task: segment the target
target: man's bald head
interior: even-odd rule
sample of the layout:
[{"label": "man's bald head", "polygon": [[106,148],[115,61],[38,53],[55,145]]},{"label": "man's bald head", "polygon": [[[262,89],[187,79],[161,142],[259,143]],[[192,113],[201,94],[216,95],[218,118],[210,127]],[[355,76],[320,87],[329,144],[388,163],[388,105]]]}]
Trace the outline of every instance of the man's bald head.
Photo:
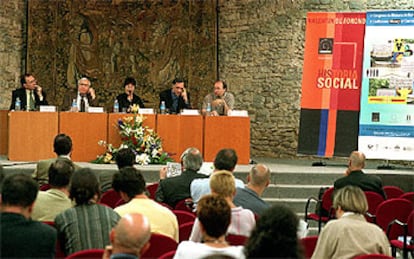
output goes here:
[{"label": "man's bald head", "polygon": [[249,179],[251,184],[257,186],[265,187],[269,184],[270,180],[270,170],[266,165],[262,164],[255,164],[250,171],[249,175]]},{"label": "man's bald head", "polygon": [[117,225],[116,225],[112,231],[112,238],[113,254],[120,253],[134,254],[138,256],[144,252],[143,248],[147,249],[149,244],[148,242],[150,238],[151,234],[150,223],[147,217],[141,214],[137,213],[130,213],[132,214],[127,214],[121,218]]},{"label": "man's bald head", "polygon": [[351,170],[357,170],[361,169],[365,167],[365,156],[362,152],[358,151],[353,151],[350,156],[349,159],[349,167],[353,169]]}]

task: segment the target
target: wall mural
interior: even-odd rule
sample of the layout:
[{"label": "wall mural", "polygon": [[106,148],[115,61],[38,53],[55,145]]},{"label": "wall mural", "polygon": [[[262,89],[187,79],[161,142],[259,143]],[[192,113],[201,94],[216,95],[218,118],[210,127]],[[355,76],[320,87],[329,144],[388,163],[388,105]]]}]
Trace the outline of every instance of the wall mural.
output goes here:
[{"label": "wall mural", "polygon": [[83,76],[89,77],[96,92],[101,106],[110,107],[116,95],[123,92],[122,84],[126,76],[133,76],[137,81],[136,93],[143,99],[147,107],[158,108],[158,93],[171,86],[171,81],[176,77],[185,78],[190,93],[193,107],[200,108],[203,96],[212,90],[213,81],[216,77],[216,24],[215,1],[187,0],[154,1],[138,0],[98,0],[94,1],[74,0],[70,1],[47,0],[43,1],[29,1],[28,29],[27,70],[35,75],[39,84],[47,91],[49,103],[60,106],[66,91],[76,87],[77,80]]}]

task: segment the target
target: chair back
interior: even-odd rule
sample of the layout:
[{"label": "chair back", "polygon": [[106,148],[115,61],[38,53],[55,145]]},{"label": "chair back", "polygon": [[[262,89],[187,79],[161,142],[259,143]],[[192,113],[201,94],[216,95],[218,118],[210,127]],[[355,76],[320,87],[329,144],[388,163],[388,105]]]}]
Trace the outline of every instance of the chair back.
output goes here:
[{"label": "chair back", "polygon": [[234,234],[227,234],[226,236],[226,240],[230,245],[234,246],[238,246],[242,245],[243,246],[247,243],[248,237],[246,236]]},{"label": "chair back", "polygon": [[[64,251],[63,251],[60,239],[58,238],[56,243],[55,250],[55,258],[60,259],[60,258],[64,258],[66,257]],[[54,228],[56,228],[54,221],[41,221],[42,223],[50,226]]]},{"label": "chair back", "polygon": [[180,210],[192,212],[192,206],[193,202],[191,198],[185,198],[187,199],[183,199],[178,202],[177,203],[174,208],[176,210]]},{"label": "chair back", "polygon": [[170,251],[164,254],[157,259],[172,259],[174,256],[176,252],[176,250],[171,250],[173,251]]},{"label": "chair back", "polygon": [[155,200],[155,194],[158,188],[159,183],[157,182],[150,184],[146,186],[147,189],[149,194],[149,198]]},{"label": "chair back", "polygon": [[401,196],[404,192],[400,187],[396,186],[391,186],[392,185],[388,186],[383,186],[383,189],[386,195],[387,199],[393,198],[397,198]]},{"label": "chair back", "polygon": [[69,256],[66,257],[66,259],[87,259],[85,258],[94,259],[101,259],[104,253],[104,249],[89,249],[85,250],[82,250],[69,255]]},{"label": "chair back", "polygon": [[333,204],[333,200],[332,194],[333,196],[334,187],[329,187],[324,193],[322,197],[322,208],[329,212],[330,212]]},{"label": "chair back", "polygon": [[116,201],[115,208],[122,205],[126,203],[121,197],[120,201],[119,199],[117,203]]},{"label": "chair back", "polygon": [[41,185],[39,189],[41,191],[46,191],[50,189],[51,188],[50,184],[46,183],[42,185]]},{"label": "chair back", "polygon": [[[370,191],[366,191],[364,192],[367,199],[368,205],[368,213],[372,215],[375,215],[377,207],[384,201],[384,198],[379,194],[375,192]],[[365,216],[368,222],[375,222],[375,220],[374,219],[367,216]]]},{"label": "chair back", "polygon": [[167,236],[160,234],[156,233],[152,233],[149,241],[150,243],[149,249],[143,254],[142,254],[141,258],[157,258],[163,255],[168,252],[173,251],[177,249],[178,243],[173,239]]},{"label": "chair back", "polygon": [[[381,227],[385,231],[387,231],[388,225],[392,220],[397,219],[402,222],[406,222],[409,215],[413,209],[413,204],[409,201],[405,199],[397,198],[391,198],[393,199],[388,199],[383,202],[377,207],[376,214],[376,224]],[[398,238],[398,231],[391,230],[388,237],[390,240]]]},{"label": "chair back", "polygon": [[179,225],[179,242],[185,241],[190,239],[189,238],[191,234],[194,223],[195,222],[189,222]]},{"label": "chair back", "polygon": [[405,199],[406,199],[410,201],[414,204],[414,192],[407,192],[403,194],[399,197]]},{"label": "chair back", "polygon": [[355,259],[393,259],[393,257],[391,256],[386,255],[382,254],[367,254],[365,255],[359,255],[352,258]]},{"label": "chair back", "polygon": [[308,236],[300,239],[302,245],[304,249],[304,254],[306,259],[311,258],[314,251],[317,243],[318,237],[317,235],[313,236]]},{"label": "chair back", "polygon": [[121,198],[120,194],[113,189],[110,189],[103,193],[100,199],[99,203],[104,204],[112,208],[115,208],[117,203]]},{"label": "chair back", "polygon": [[176,216],[177,217],[178,225],[181,225],[188,222],[192,222],[193,223],[195,221],[196,217],[193,213],[187,211],[179,210],[173,210],[173,212]]}]

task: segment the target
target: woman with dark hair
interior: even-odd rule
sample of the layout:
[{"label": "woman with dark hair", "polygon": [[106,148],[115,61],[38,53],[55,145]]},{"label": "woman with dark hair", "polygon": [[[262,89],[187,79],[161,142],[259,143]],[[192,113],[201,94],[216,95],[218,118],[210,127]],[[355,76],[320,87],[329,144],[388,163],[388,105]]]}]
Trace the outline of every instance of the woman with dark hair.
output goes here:
[{"label": "woman with dark hair", "polygon": [[104,249],[106,245],[110,244],[109,236],[108,234],[120,219],[119,215],[109,207],[97,204],[100,197],[100,186],[96,176],[92,170],[88,168],[83,168],[73,173],[69,193],[69,197],[76,202],[76,206],[66,210],[56,216],[55,221],[55,225],[58,231],[58,236],[64,247],[64,251],[66,255],[82,250],[95,248]]},{"label": "woman with dark hair", "polygon": [[298,240],[297,231],[297,227],[299,223],[299,220],[294,212],[288,208],[280,205],[275,205],[265,211],[256,223],[255,229],[253,230],[245,248],[245,253],[247,258],[304,258],[302,252],[302,248]]},{"label": "woman with dark hair", "polygon": [[123,112],[131,112],[131,108],[134,104],[139,106],[139,108],[145,108],[143,102],[139,96],[135,94],[134,95],[134,91],[136,86],[136,81],[135,79],[131,77],[127,77],[124,82],[123,87],[124,85],[124,93],[121,94],[117,96],[117,100],[119,104],[119,110]]},{"label": "woman with dark hair", "polygon": [[178,247],[174,259],[185,258],[193,258],[191,259],[204,258],[214,255],[215,256],[209,258],[216,258],[216,256],[225,256],[231,258],[245,258],[243,252],[243,246],[231,246],[226,242],[225,237],[228,227],[231,221],[231,208],[225,199],[218,195],[212,194],[210,195],[206,195],[201,198],[197,205],[197,217],[201,226],[201,228],[203,243],[188,241],[182,241]]}]

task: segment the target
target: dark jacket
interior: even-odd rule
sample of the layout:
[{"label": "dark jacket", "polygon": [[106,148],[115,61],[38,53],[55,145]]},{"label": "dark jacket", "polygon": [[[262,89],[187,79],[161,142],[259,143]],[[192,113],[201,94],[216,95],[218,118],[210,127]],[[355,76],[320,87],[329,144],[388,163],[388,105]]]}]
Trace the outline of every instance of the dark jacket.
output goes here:
[{"label": "dark jacket", "polygon": [[177,109],[175,110],[172,109],[173,102],[172,95],[172,89],[168,89],[163,91],[159,94],[160,100],[160,105],[162,101],[165,101],[166,110],[167,108],[169,111],[169,113],[174,113],[178,114],[183,109],[191,109],[190,95],[191,94],[187,92],[187,95],[188,103],[185,103],[184,99],[180,96],[178,100],[178,102]]},{"label": "dark jacket", "polygon": [[335,181],[334,186],[335,190],[339,189],[348,185],[352,185],[360,187],[363,191],[372,191],[378,193],[386,199],[386,196],[383,187],[382,181],[378,176],[365,174],[363,171],[359,170],[355,171],[353,171],[348,175],[341,178]]},{"label": "dark jacket", "polygon": [[[27,103],[26,88],[22,87],[12,91],[12,99],[10,107],[10,111],[15,109],[15,103],[17,98],[19,98],[21,102],[21,110],[26,110],[27,108]],[[37,89],[33,90],[35,102],[35,109],[38,109],[40,105],[48,105],[48,103],[46,99],[46,94],[42,89],[42,94],[43,98],[42,102],[36,90]]]}]

